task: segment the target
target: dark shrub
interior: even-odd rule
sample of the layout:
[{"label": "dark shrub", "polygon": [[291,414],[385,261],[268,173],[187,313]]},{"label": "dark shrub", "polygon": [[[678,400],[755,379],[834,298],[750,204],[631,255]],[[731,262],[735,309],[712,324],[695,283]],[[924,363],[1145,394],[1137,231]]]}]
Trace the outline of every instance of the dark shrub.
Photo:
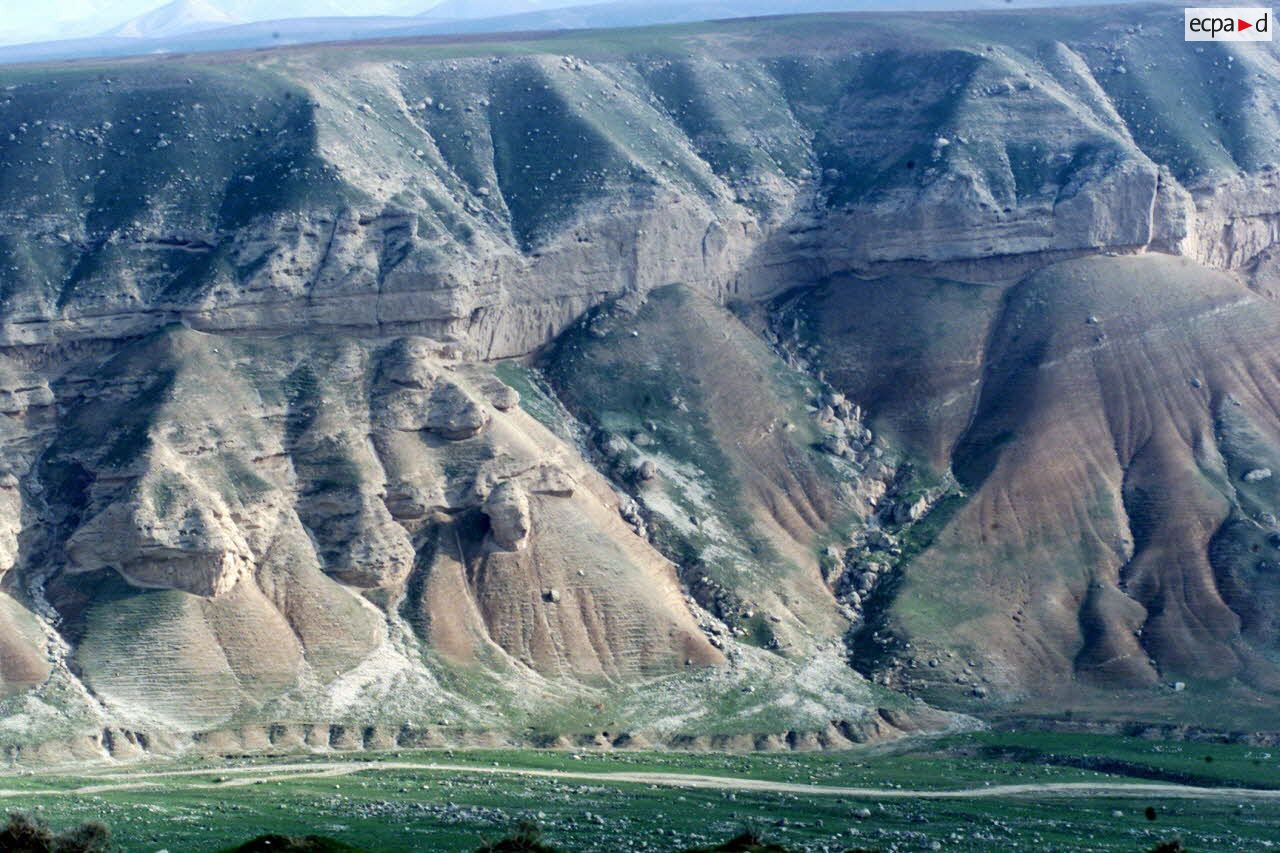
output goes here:
[{"label": "dark shrub", "polygon": [[113,849],[108,828],[99,822],[89,822],[56,836],[43,820],[21,813],[11,813],[4,829],[0,831],[0,851],[7,853],[108,853]]},{"label": "dark shrub", "polygon": [[51,831],[43,822],[23,813],[11,813],[6,827],[0,833],[0,850],[9,851],[13,853],[48,853],[52,848],[53,837]]},{"label": "dark shrub", "polygon": [[561,853],[557,849],[542,842],[541,829],[535,824],[525,822],[521,824],[514,835],[496,842],[484,844],[476,853]]},{"label": "dark shrub", "polygon": [[789,853],[783,846],[766,843],[755,831],[746,831],[718,846],[710,848],[699,848],[688,850],[683,853]]},{"label": "dark shrub", "polygon": [[104,853],[113,849],[110,831],[107,826],[99,822],[86,822],[80,826],[56,836],[52,847],[53,853]]}]

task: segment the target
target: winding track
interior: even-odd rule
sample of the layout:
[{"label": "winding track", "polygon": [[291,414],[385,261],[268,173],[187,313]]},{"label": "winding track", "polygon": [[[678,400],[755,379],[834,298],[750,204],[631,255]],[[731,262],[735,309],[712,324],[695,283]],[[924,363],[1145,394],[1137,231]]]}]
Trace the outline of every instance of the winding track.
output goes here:
[{"label": "winding track", "polygon": [[1280,803],[1280,790],[1240,788],[1213,788],[1161,783],[1094,782],[1032,783],[938,790],[909,790],[894,788],[828,786],[720,776],[638,771],[602,772],[500,767],[437,763],[354,761],[346,762],[300,763],[232,768],[102,774],[103,782],[68,789],[0,789],[0,798],[72,796],[161,787],[163,778],[218,775],[230,778],[220,782],[191,783],[184,789],[213,789],[246,786],[269,781],[343,776],[381,770],[414,770],[447,773],[530,777],[612,784],[637,784],[669,787],[841,797],[856,799],[975,799],[1036,797],[1073,798],[1114,797],[1153,797],[1206,800],[1245,800]]}]

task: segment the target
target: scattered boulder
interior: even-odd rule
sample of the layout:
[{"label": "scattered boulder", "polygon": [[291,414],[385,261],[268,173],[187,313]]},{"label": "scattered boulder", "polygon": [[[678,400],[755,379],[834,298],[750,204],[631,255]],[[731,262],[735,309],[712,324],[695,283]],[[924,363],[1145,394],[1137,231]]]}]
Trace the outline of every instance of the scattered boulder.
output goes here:
[{"label": "scattered boulder", "polygon": [[921,495],[914,501],[906,501],[896,504],[894,508],[894,522],[899,525],[917,521],[924,517],[927,513],[930,505],[927,497]]},{"label": "scattered boulder", "polygon": [[822,442],[822,446],[823,450],[832,455],[839,456],[844,456],[850,452],[850,446],[847,440],[843,436],[835,435],[827,435]]},{"label": "scattered boulder", "polygon": [[1243,475],[1243,481],[1250,483],[1254,483],[1269,479],[1272,475],[1271,469],[1264,467],[1250,470]]},{"label": "scattered boulder", "polygon": [[495,383],[486,388],[487,396],[491,404],[500,411],[507,412],[517,408],[521,399],[519,391],[504,383]]},{"label": "scattered boulder", "polygon": [[603,455],[610,460],[616,460],[628,453],[631,449],[629,443],[621,436],[610,434],[605,437],[600,445]]},{"label": "scattered boulder", "polygon": [[897,540],[889,533],[881,528],[873,528],[867,532],[866,541],[868,546],[874,549],[885,550],[890,550],[898,545]]}]

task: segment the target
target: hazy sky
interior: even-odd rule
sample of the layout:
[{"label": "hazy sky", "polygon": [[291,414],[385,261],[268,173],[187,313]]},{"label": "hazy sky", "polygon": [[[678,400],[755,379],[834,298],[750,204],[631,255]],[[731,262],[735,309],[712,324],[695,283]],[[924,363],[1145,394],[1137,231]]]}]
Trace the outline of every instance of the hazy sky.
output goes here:
[{"label": "hazy sky", "polygon": [[[354,15],[416,15],[444,3],[450,17],[485,17],[550,8],[597,3],[605,0],[182,0],[197,5],[206,4],[239,21],[256,21],[302,17]],[[97,35],[145,13],[167,5],[170,0],[0,0],[0,46]],[[941,7],[1001,5],[995,0],[934,0]],[[1060,4],[1088,2],[1133,2],[1129,0],[1057,0]],[[777,12],[788,11],[788,0],[778,0]],[[868,0],[869,6],[885,8],[885,0]],[[847,1],[832,8],[849,8],[856,5]],[[927,0],[917,0],[912,6],[933,5]],[[1005,0],[1021,4],[1031,0]],[[196,17],[208,19],[197,12]]]},{"label": "hazy sky", "polygon": [[[37,0],[0,0],[0,44],[97,34],[107,29],[165,4],[168,0]],[[414,14],[432,7],[438,0],[207,0],[213,5],[243,20],[266,20],[298,16],[343,15]]]},{"label": "hazy sky", "polygon": [[0,35],[8,42],[24,36],[36,38],[87,28],[89,32],[104,29],[114,23],[141,13],[157,4],[152,0],[45,0],[39,3],[29,3],[18,0],[6,0],[3,4],[6,8],[0,20]]}]

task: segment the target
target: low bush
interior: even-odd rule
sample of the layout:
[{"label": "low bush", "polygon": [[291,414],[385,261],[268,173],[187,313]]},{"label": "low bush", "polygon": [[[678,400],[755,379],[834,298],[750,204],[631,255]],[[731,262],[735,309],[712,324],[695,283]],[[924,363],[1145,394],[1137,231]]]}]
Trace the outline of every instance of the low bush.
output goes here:
[{"label": "low bush", "polygon": [[[0,853],[115,853],[109,829],[101,823],[89,822],[57,834],[42,819],[23,813],[12,813],[0,834]],[[257,837],[239,846],[226,849],[221,853],[365,853],[359,848],[314,835],[300,837],[271,834]],[[532,823],[521,823],[513,834],[500,840],[483,844],[475,853],[565,853],[544,841],[540,827]],[[766,841],[758,832],[748,830],[717,846],[686,849],[680,853],[791,853],[786,847]],[[1190,853],[1177,838],[1157,844],[1149,853]],[[873,849],[853,848],[844,853],[880,853]]]},{"label": "low bush", "polygon": [[760,835],[752,831],[745,831],[739,835],[720,845],[709,848],[694,848],[682,853],[788,853],[787,849],[779,845],[767,843]]},{"label": "low bush", "polygon": [[476,853],[561,853],[557,849],[542,842],[541,829],[535,824],[525,822],[521,824],[514,835],[493,843],[487,843],[479,849]]},{"label": "low bush", "polygon": [[61,833],[54,833],[44,821],[31,815],[16,812],[10,814],[6,825],[0,832],[0,851],[7,853],[109,853],[114,850],[109,829],[99,822],[88,822]]}]

